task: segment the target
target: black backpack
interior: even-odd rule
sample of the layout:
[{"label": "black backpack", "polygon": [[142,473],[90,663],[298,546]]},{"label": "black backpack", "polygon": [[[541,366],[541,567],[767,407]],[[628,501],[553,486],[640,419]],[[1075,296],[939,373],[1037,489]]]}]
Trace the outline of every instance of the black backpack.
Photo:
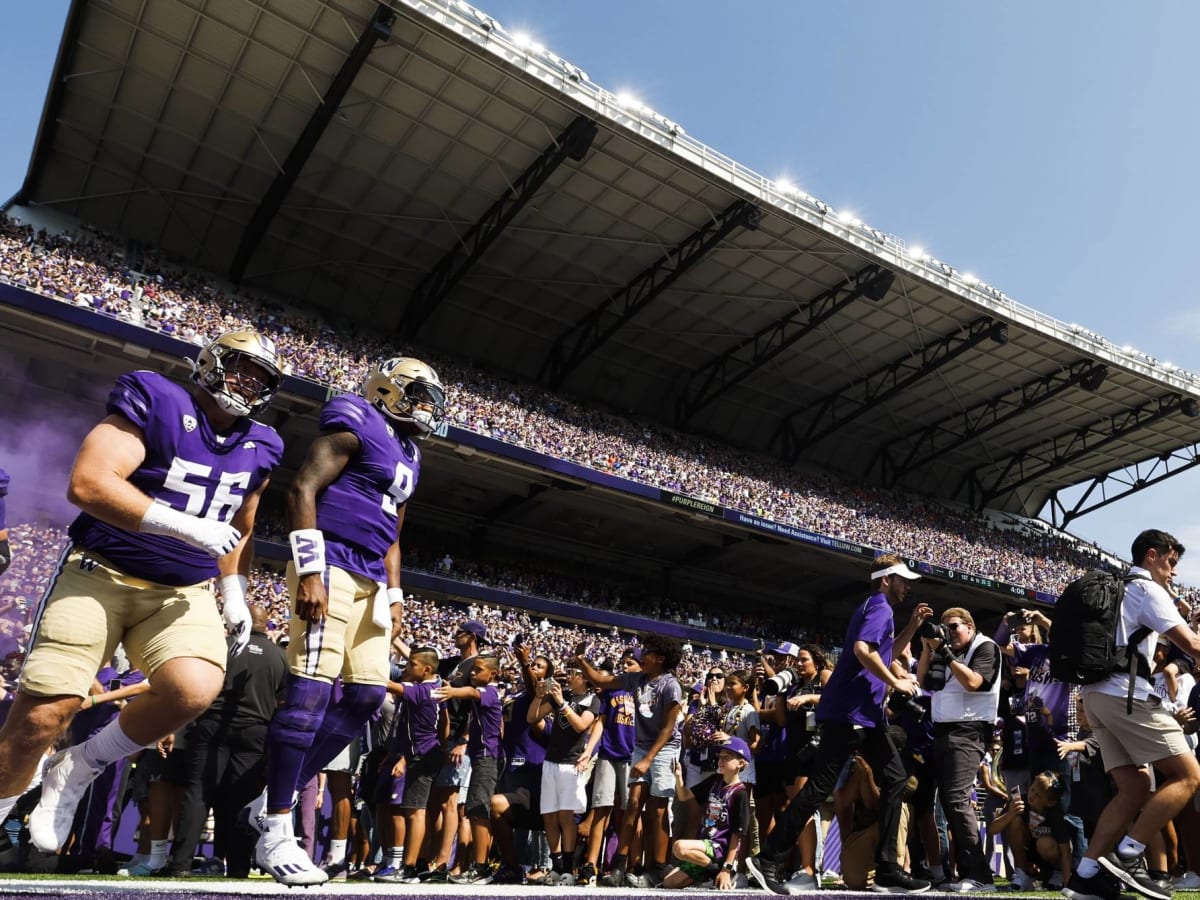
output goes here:
[{"label": "black backpack", "polygon": [[1148,680],[1152,669],[1135,649],[1151,630],[1142,626],[1129,636],[1128,646],[1116,647],[1115,638],[1127,582],[1146,576],[1119,576],[1105,570],[1091,570],[1067,586],[1055,604],[1053,624],[1048,639],[1050,677],[1063,682],[1084,685],[1100,681],[1115,673],[1127,671],[1130,675],[1129,709],[1132,703],[1134,675],[1140,674]]}]

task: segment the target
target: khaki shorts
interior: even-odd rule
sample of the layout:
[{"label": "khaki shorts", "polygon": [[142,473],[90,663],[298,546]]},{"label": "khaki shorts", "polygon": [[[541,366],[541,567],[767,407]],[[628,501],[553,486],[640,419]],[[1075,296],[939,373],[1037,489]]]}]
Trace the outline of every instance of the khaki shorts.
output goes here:
[{"label": "khaki shorts", "polygon": [[847,889],[860,891],[869,889],[874,881],[879,835],[878,823],[873,823],[867,827],[842,836],[842,844],[840,860],[842,879]]},{"label": "khaki shorts", "polygon": [[[310,624],[293,614],[289,623],[288,665],[292,674],[331,683],[341,674],[344,683],[387,685],[389,671],[389,629],[377,627],[371,620],[372,603],[379,586],[375,581],[332,566],[326,569],[328,608],[324,622]],[[293,563],[288,562],[286,577],[290,596],[295,597],[299,581]]]},{"label": "khaki shorts", "polygon": [[225,669],[227,654],[225,631],[210,582],[180,587],[166,586],[125,575],[101,557],[76,547],[65,551],[34,624],[33,642],[20,677],[21,690],[34,696],[87,695],[100,668],[109,662],[119,642],[123,644],[133,666],[144,672],[151,681],[160,665],[175,658],[199,658]]},{"label": "khaki shorts", "polygon": [[1089,691],[1083,695],[1084,707],[1094,735],[1099,742],[1106,772],[1118,767],[1131,765],[1140,766],[1171,757],[1190,753],[1182,728],[1172,715],[1163,709],[1160,699],[1152,694],[1147,700],[1134,699],[1131,714],[1127,712],[1127,699]]}]

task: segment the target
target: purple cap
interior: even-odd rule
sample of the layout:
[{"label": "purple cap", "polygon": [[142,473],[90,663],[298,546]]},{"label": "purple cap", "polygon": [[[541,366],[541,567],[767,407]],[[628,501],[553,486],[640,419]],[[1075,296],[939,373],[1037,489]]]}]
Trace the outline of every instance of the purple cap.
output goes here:
[{"label": "purple cap", "polygon": [[458,630],[472,634],[476,639],[476,643],[482,646],[488,642],[486,636],[487,630],[485,625],[477,620],[466,620],[459,625]]},{"label": "purple cap", "polygon": [[731,753],[739,757],[746,762],[750,762],[752,758],[751,750],[745,740],[737,737],[730,737],[720,745],[720,750]]}]

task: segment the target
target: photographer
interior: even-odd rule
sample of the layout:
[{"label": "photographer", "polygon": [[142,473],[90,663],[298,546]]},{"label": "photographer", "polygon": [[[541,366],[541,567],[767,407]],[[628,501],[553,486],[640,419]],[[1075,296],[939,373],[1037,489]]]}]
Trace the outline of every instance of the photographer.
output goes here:
[{"label": "photographer", "polygon": [[953,838],[960,882],[952,889],[962,891],[994,890],[991,869],[982,852],[978,825],[971,799],[972,788],[991,735],[997,713],[1000,688],[1001,654],[994,640],[977,633],[972,615],[964,608],[952,608],[942,613],[941,624],[925,623],[920,630],[922,649],[917,675],[924,688],[932,693],[931,705],[935,739],[934,752],[942,807]]},{"label": "photographer", "polygon": [[[788,655],[786,662],[762,687],[771,705],[760,710],[760,723],[782,735],[781,747],[782,761],[773,767],[769,762],[758,766],[756,787],[763,786],[766,790],[754,795],[761,811],[764,796],[770,814],[794,797],[804,786],[815,761],[818,741],[816,710],[824,686],[833,672],[823,651],[813,644],[801,647],[785,642],[778,651]],[[815,816],[803,830],[799,839],[799,854],[794,874],[815,877],[819,819]],[[769,833],[770,820],[759,815],[759,835]]]},{"label": "photographer", "polygon": [[880,839],[877,846],[876,890],[880,892],[921,892],[929,889],[929,882],[911,878],[900,866],[897,844],[903,790],[908,776],[884,724],[883,701],[888,689],[912,695],[918,688],[910,678],[899,678],[889,670],[894,645],[901,646],[911,641],[919,624],[933,612],[925,603],[917,606],[904,630],[895,634],[893,609],[905,601],[914,580],[920,578],[897,555],[884,554],[871,563],[871,595],[856,608],[847,630],[843,651],[824,690],[816,712],[820,739],[809,781],[791,801],[757,856],[746,859],[747,870],[762,887],[780,895],[816,887],[815,877],[808,885],[785,885],[781,879],[781,866],[808,820],[833,789],[845,764],[857,750],[870,764],[881,790],[879,827]]}]

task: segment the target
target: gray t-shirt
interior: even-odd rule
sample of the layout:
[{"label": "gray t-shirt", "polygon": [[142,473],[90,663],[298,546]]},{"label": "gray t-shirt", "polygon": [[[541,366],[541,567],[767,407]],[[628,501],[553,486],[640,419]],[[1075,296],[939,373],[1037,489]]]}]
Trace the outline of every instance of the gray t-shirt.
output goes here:
[{"label": "gray t-shirt", "polygon": [[671,708],[682,703],[683,695],[681,685],[672,673],[664,673],[652,678],[642,673],[623,673],[620,677],[620,685],[632,694],[635,700],[636,720],[635,749],[646,750],[653,745],[666,723],[669,710],[676,721],[672,736],[663,749],[679,748],[681,735],[678,711]]}]

